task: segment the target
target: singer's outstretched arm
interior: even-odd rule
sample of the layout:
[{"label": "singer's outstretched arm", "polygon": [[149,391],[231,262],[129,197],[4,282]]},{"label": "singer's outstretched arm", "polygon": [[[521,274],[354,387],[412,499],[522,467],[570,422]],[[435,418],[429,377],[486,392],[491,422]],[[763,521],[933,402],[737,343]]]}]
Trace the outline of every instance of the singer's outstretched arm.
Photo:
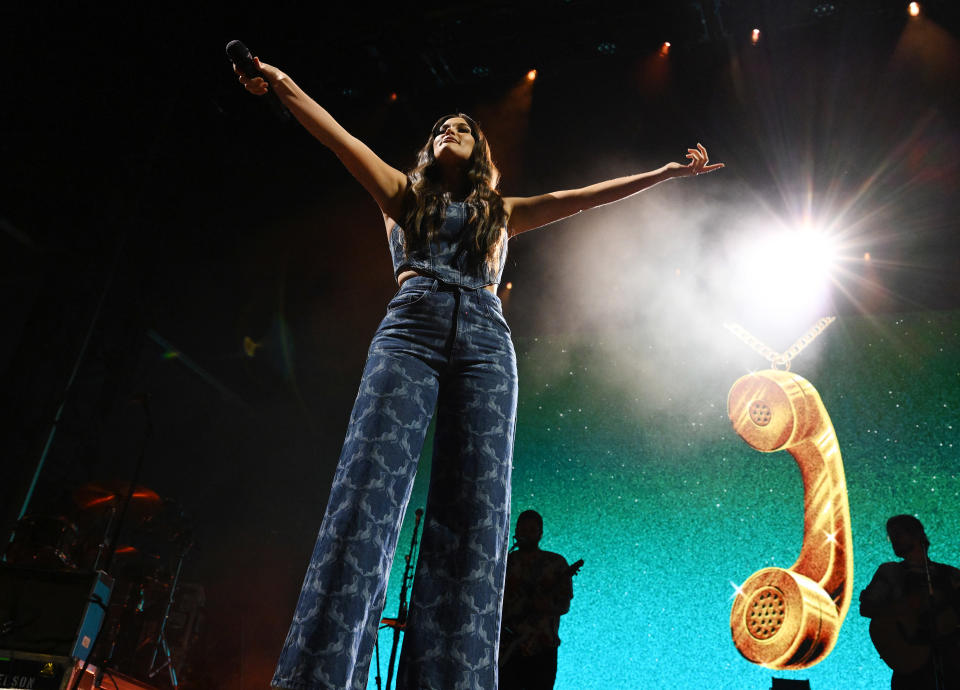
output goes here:
[{"label": "singer's outstretched arm", "polygon": [[395,219],[402,216],[402,200],[407,184],[406,175],[383,161],[368,146],[348,132],[322,107],[308,95],[288,76],[278,69],[254,58],[255,63],[265,75],[266,80],[259,78],[249,79],[237,72],[246,89],[257,95],[264,95],[270,87],[299,122],[317,139],[335,153],[348,170],[373,197],[384,214]]},{"label": "singer's outstretched arm", "polygon": [[504,203],[509,217],[508,230],[511,236],[540,227],[591,208],[614,202],[637,193],[667,179],[701,174],[722,168],[723,164],[708,164],[708,151],[700,144],[695,148],[689,148],[686,157],[691,160],[687,165],[672,162],[652,171],[604,181],[577,189],[559,191],[531,197],[504,197]]}]

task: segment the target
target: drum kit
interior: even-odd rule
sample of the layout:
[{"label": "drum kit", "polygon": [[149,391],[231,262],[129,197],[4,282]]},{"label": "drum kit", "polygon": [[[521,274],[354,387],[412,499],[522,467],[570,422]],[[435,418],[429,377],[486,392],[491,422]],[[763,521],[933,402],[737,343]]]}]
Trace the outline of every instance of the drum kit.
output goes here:
[{"label": "drum kit", "polygon": [[[177,632],[167,628],[174,606],[184,560],[194,541],[184,513],[174,501],[162,499],[156,492],[146,487],[120,481],[103,481],[84,484],[70,491],[70,507],[61,514],[26,515],[19,520],[5,553],[5,559],[9,564],[47,570],[82,571],[105,570],[115,581],[105,620],[91,656],[95,664],[149,682],[165,671],[172,688],[179,687],[168,638]],[[188,638],[175,646],[185,649]]]}]

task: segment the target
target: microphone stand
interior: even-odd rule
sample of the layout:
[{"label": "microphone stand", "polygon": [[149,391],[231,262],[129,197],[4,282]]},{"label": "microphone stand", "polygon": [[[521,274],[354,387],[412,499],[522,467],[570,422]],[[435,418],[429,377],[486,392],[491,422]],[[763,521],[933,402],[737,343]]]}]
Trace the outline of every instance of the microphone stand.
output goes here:
[{"label": "microphone stand", "polygon": [[400,633],[404,630],[408,614],[407,599],[408,584],[411,578],[411,571],[414,561],[414,553],[418,542],[417,535],[423,513],[423,509],[417,509],[415,513],[415,523],[409,552],[405,557],[406,563],[401,586],[399,608],[395,626],[390,657],[388,665],[386,690],[390,690],[393,677],[393,671],[399,640]]}]

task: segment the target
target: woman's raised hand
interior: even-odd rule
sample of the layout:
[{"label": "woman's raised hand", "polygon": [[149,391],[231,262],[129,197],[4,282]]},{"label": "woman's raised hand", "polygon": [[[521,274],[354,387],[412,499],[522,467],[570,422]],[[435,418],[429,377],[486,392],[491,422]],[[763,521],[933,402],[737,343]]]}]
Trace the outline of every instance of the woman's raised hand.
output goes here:
[{"label": "woman's raised hand", "polygon": [[259,77],[249,78],[241,73],[234,64],[234,72],[238,75],[240,83],[244,85],[245,89],[249,92],[255,95],[262,95],[266,94],[269,88],[269,84],[277,81],[281,79],[285,76],[280,70],[268,64],[261,62],[258,58],[254,57],[254,63],[260,70],[266,79]]},{"label": "woman's raised hand", "polygon": [[709,158],[706,150],[703,145],[698,143],[696,148],[689,148],[686,157],[691,161],[687,164],[671,163],[666,166],[678,177],[697,175],[714,171],[724,167],[723,163],[708,164]]}]

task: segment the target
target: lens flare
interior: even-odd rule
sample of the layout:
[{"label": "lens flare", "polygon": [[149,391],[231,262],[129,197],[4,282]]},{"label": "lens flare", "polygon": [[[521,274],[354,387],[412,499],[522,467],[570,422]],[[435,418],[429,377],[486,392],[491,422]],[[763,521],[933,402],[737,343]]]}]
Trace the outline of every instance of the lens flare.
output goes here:
[{"label": "lens flare", "polygon": [[735,292],[742,308],[758,320],[785,322],[796,320],[802,322],[818,315],[820,310],[825,307],[837,259],[837,248],[833,239],[826,233],[808,225],[795,228],[761,229],[747,233],[739,249],[734,272]]}]

